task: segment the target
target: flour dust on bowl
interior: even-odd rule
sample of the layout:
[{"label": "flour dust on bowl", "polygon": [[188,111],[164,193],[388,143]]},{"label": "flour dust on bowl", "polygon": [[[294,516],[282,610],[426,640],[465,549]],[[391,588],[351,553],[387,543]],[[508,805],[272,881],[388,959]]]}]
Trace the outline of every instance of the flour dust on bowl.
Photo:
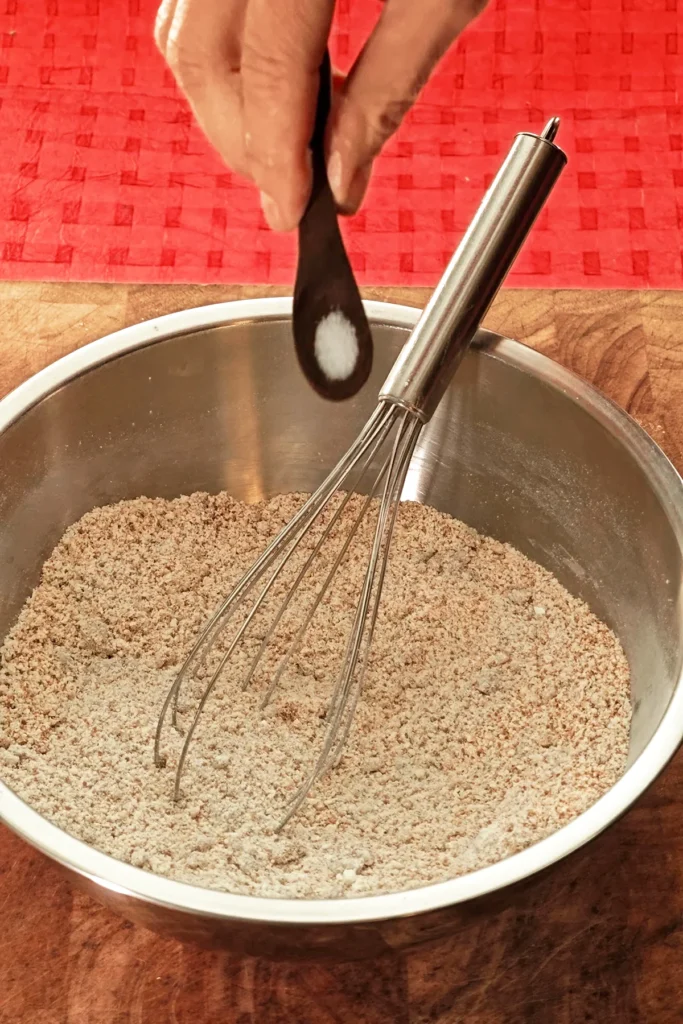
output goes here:
[{"label": "flour dust on bowl", "polygon": [[[478,531],[490,562],[508,543],[520,553],[516,571],[533,561],[578,599],[617,635],[631,668],[632,716],[626,770],[603,796],[542,840],[484,868],[431,884],[416,881],[404,890],[365,896],[362,885],[322,898],[293,898],[228,892],[167,877],[138,851],[139,868],[101,852],[52,823],[11,788],[12,771],[0,769],[0,814],[8,826],[58,863],[87,891],[135,921],[186,939],[277,957],[328,955],[342,959],[368,956],[439,937],[516,903],[548,867],[589,841],[624,812],[660,772],[680,743],[683,717],[680,675],[683,646],[680,600],[683,490],[680,479],[659,449],[628,416],[570,373],[518,344],[481,331],[438,411],[421,436],[409,470],[403,497],[430,507],[424,515],[440,525],[442,512],[464,523],[458,538],[464,543]],[[313,491],[365,422],[381,383],[416,320],[418,311],[390,305],[367,304],[377,352],[372,376],[363,392],[344,406],[330,406],[307,388],[291,351],[289,301],[261,300],[193,309],[133,327],[79,350],[37,375],[0,403],[0,639],[7,636],[40,576],[42,566],[66,530],[91,510],[123,501],[170,499],[199,492],[230,495],[221,501],[258,506],[277,495]],[[455,749],[454,721],[431,748],[446,762]],[[498,667],[494,651],[488,673],[479,678],[482,694],[493,683]],[[157,812],[162,817],[173,803],[165,781]],[[340,864],[341,888],[357,868]],[[189,770],[183,799],[192,800],[193,774]],[[455,817],[468,797],[453,793]],[[269,515],[289,512],[274,501]],[[549,628],[540,607],[539,628]],[[92,644],[110,643],[94,633]]]}]

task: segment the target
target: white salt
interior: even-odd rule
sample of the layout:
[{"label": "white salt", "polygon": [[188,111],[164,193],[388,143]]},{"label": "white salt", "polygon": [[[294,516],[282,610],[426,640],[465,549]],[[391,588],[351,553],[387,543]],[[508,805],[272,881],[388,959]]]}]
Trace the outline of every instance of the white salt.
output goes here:
[{"label": "white salt", "polygon": [[341,311],[335,310],[322,319],[317,327],[314,344],[314,351],[318,364],[328,380],[334,381],[349,379],[356,365],[359,349],[357,335],[353,325]]}]

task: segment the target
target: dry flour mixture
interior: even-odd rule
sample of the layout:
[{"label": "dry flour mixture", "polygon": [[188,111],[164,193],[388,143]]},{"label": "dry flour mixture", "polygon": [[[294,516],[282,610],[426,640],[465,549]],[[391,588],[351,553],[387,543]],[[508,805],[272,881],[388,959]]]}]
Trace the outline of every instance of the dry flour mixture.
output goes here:
[{"label": "dry flour mixture", "polygon": [[[209,701],[191,749],[179,805],[172,803],[173,770],[181,739],[168,730],[166,769],[152,765],[153,738],[160,705],[179,665],[214,607],[302,502],[299,495],[248,506],[225,495],[197,494],[171,501],[140,499],[95,510],[71,527],[44,566],[42,578],[2,648],[0,674],[0,777],[42,815],[100,850],[161,875],[231,892],[272,896],[328,897],[389,892],[437,882],[497,861],[552,833],[588,807],[614,783],[625,767],[630,717],[628,665],[616,637],[546,571],[513,550],[430,508],[407,502],[401,506],[366,684],[344,755],[281,835],[272,833],[283,805],[320,749],[327,698],[339,662],[368,554],[365,546],[353,548],[328,606],[323,608],[270,707],[261,713],[258,698],[267,682],[267,664],[249,693],[239,694],[236,672],[227,674]],[[257,638],[234,665],[244,669],[258,644]],[[285,652],[295,628],[275,641]]]}]

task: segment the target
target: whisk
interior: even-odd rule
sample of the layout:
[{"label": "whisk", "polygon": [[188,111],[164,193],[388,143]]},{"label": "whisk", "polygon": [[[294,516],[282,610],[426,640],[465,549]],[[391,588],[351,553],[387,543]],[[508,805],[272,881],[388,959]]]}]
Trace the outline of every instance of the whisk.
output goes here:
[{"label": "whisk", "polygon": [[[203,685],[189,722],[175,772],[174,799],[179,800],[182,774],[195,731],[207,701],[239,645],[244,643],[254,622],[289,571],[295,577],[277,605],[241,685],[246,691],[268,646],[302,582],[327,543],[337,536],[337,527],[353,493],[357,492],[374,462],[381,466],[364,490],[365,497],[299,625],[287,651],[269,681],[261,705],[265,707],[284,676],[367,515],[376,516],[367,566],[340,667],[324,718],[324,737],[321,749],[286,808],[276,828],[278,832],[298,810],[322,774],[338,761],[344,747],[362,688],[378,614],[396,516],[410,461],[421,431],[435,411],[495,295],[567,160],[554,141],[560,120],[553,117],[541,134],[517,134],[511,149],[435,291],[379,393],[378,405],[359,435],[328,476],[241,579],[204,628],[168,692],[159,716],[154,751],[156,765],[166,763],[160,747],[169,709],[173,725],[178,728],[179,697],[184,684]],[[215,666],[207,667],[207,661],[239,608],[244,615]],[[322,530],[308,555],[302,543],[314,526]]]}]

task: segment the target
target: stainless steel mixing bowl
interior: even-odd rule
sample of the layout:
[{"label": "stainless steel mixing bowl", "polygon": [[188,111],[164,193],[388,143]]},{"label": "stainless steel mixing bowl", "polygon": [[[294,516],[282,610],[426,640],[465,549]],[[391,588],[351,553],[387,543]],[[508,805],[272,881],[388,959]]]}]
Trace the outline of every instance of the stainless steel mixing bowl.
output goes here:
[{"label": "stainless steel mixing bowl", "polygon": [[[602,799],[560,831],[509,859],[463,877],[394,895],[325,901],[262,899],[214,892],[158,877],[105,856],[52,825],[0,783],[0,814],[6,824],[63,867],[98,899],[144,925],[182,937],[275,957],[326,953],[342,958],[366,956],[444,935],[477,916],[510,906],[524,888],[538,883],[539,872],[581,847],[622,814],[650,784],[675,751],[683,735],[682,481],[660,450],[626,414],[568,371],[517,343],[482,332],[423,437],[409,471],[405,496],[427,502],[522,550],[549,569],[617,631],[632,667],[634,713],[628,771]],[[303,383],[290,342],[290,301],[275,299],[217,305],[175,314],[126,329],[71,354],[29,380],[0,403],[0,637],[5,635],[39,576],[41,565],[67,526],[95,506],[141,495],[170,497],[196,490],[227,491],[250,502],[281,491],[313,489],[348,445],[374,405],[379,385],[418,314],[414,309],[373,303],[367,305],[376,336],[376,367],[363,393],[347,405],[326,405]]]}]

